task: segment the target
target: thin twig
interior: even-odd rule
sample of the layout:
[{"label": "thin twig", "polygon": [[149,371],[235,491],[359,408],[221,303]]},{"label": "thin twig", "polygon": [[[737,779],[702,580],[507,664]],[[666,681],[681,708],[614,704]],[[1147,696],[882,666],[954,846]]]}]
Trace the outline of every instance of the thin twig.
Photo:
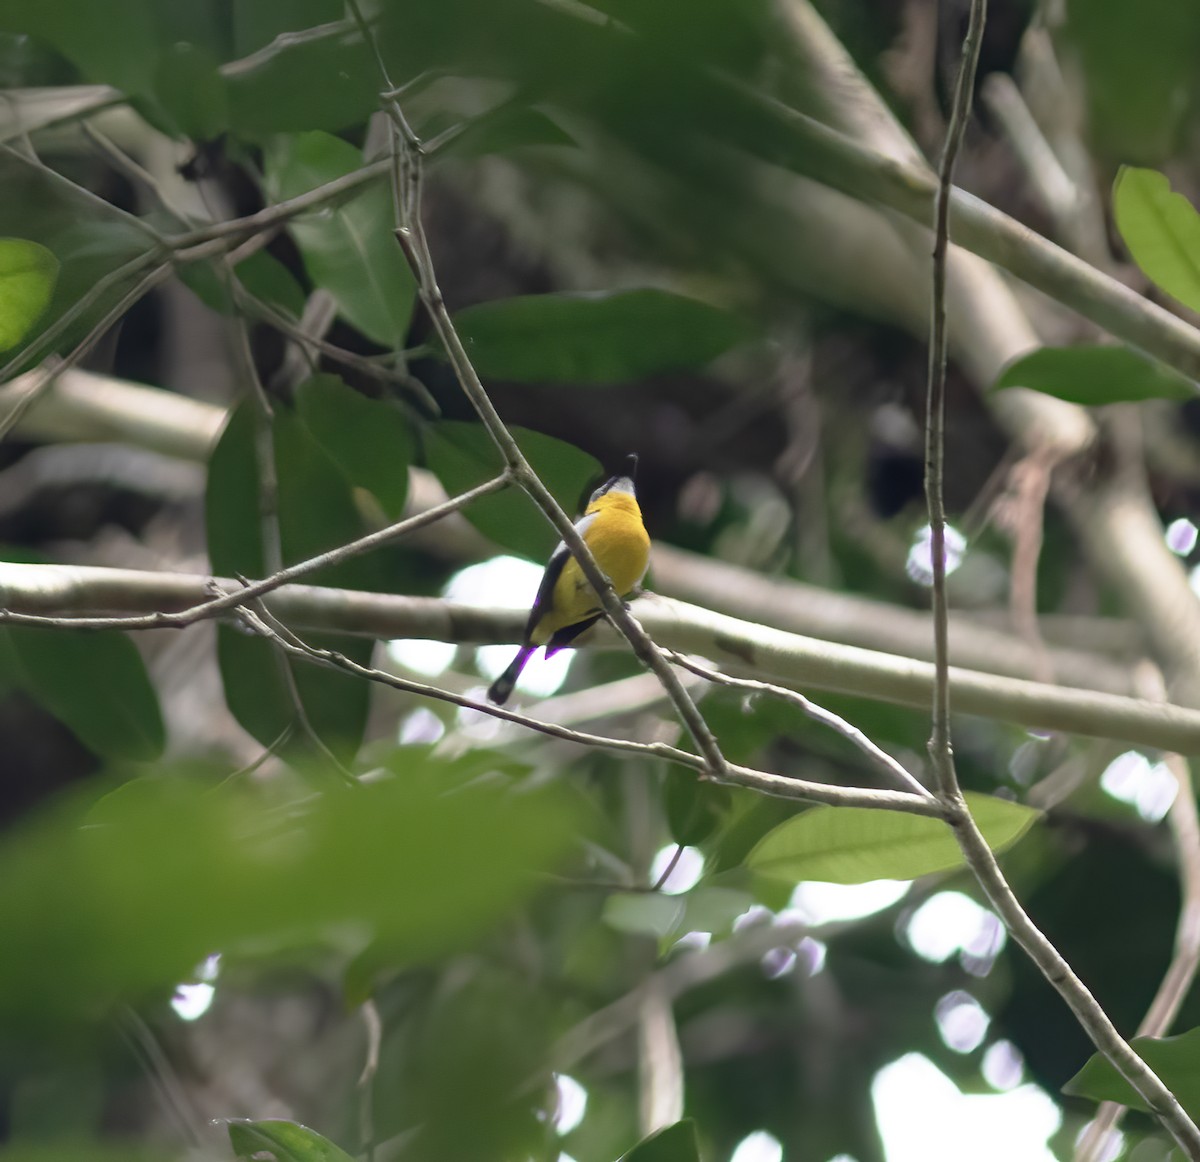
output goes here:
[{"label": "thin twig", "polygon": [[[64,357],[42,367],[35,378],[23,389],[23,393],[0,419],[0,441],[16,425],[28,409],[51,387],[58,376],[84,358],[111,327],[147,292],[166,278],[170,271],[170,266],[160,265],[146,274],[105,313],[78,344]],[[0,383],[4,380],[6,372],[15,367],[25,356],[21,355],[11,361],[0,373]],[[48,332],[55,329],[75,308],[62,316]],[[40,346],[44,339],[44,334],[33,346]]]},{"label": "thin twig", "polygon": [[959,797],[951,750],[948,621],[945,558],[944,445],[947,332],[946,295],[950,197],[954,169],[970,113],[974,80],[986,16],[986,0],[972,0],[970,17],[938,179],[934,208],[934,238],[925,449],[925,483],[931,540],[935,684],[932,708],[932,729],[928,746],[941,795],[949,799]]},{"label": "thin twig", "polygon": [[508,473],[502,474],[445,502],[384,528],[280,570],[263,580],[248,583],[241,588],[173,613],[161,611],[141,616],[96,618],[29,618],[0,609],[0,623],[20,624],[67,628],[136,630],[164,628],[183,628],[200,621],[213,618],[247,604],[308,574],[333,566],[387,544],[461,509],[476,499],[496,492],[509,485]]},{"label": "thin twig", "polygon": [[929,746],[944,812],[969,865],[1010,932],[1067,1002],[1091,1039],[1144,1099],[1190,1159],[1200,1160],[1200,1132],[1172,1093],[1116,1030],[1107,1014],[1025,912],[1004,877],[994,855],[968,811],[956,775],[950,739],[950,696],[947,630],[948,614],[945,589],[944,426],[946,351],[946,257],[949,246],[949,213],[953,168],[969,116],[976,69],[986,15],[986,0],[972,0],[969,25],[959,70],[945,148],[939,170],[935,206],[935,232],[926,431],[926,489],[931,530],[935,651],[935,688]]},{"label": "thin twig", "polygon": [[[393,128],[394,192],[398,216],[396,236],[414,272],[420,296],[460,383],[515,479],[554,526],[598,597],[605,614],[632,646],[635,654],[661,681],[686,728],[706,760],[709,776],[721,778],[727,764],[718,744],[688,692],[649,635],[624,606],[576,527],[532,468],[501,419],[476,372],[453,323],[439,287],[421,213],[423,147],[395,98],[383,98]],[[351,11],[374,54],[386,94],[395,92],[374,36],[356,0],[348,0]]]},{"label": "thin twig", "polygon": [[827,726],[851,742],[874,764],[905,788],[935,802],[936,796],[890,755],[871,740],[860,730],[833,712],[820,706],[798,692],[771,683],[734,677],[702,665],[692,659],[668,650],[668,655],[677,665],[713,682],[736,688],[769,694],[795,705],[808,717]]},{"label": "thin twig", "polygon": [[675,850],[663,870],[649,890],[653,893],[661,891],[678,865],[684,851],[684,845],[676,844]]},{"label": "thin twig", "polygon": [[[515,724],[547,736],[587,746],[663,759],[702,773],[710,772],[706,758],[663,743],[647,743],[593,734],[546,722],[425,683],[362,665],[335,651],[315,647],[294,637],[287,641],[256,618],[253,628],[273,640],[276,646],[291,656],[420,696],[438,700]],[[935,817],[941,816],[939,805],[916,795],[901,792],[821,784],[727,763],[723,780],[778,797],[836,805],[876,807]]]},{"label": "thin twig", "polygon": [[[1182,1004],[1192,987],[1200,964],[1200,829],[1195,790],[1188,761],[1179,754],[1169,753],[1162,760],[1176,780],[1177,792],[1167,817],[1174,840],[1181,890],[1181,904],[1172,959],[1151,1003],[1137,1030],[1137,1036],[1162,1037],[1168,1034]],[[1097,1162],[1111,1155],[1108,1150],[1111,1136],[1118,1126],[1126,1108],[1118,1103],[1105,1101],[1099,1106],[1096,1116],[1079,1138],[1074,1156],[1075,1162]],[[1167,695],[1161,672],[1149,665],[1141,668],[1140,678],[1147,698],[1161,702]]]}]

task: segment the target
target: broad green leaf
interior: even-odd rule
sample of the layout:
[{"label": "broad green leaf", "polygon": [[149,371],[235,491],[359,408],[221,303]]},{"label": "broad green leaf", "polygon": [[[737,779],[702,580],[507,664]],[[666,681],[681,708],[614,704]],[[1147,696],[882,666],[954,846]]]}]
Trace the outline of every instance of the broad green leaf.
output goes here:
[{"label": "broad green leaf", "polygon": [[[1137,1037],[1130,1042],[1132,1046],[1173,1093],[1193,1119],[1200,1117],[1200,1028],[1193,1028],[1179,1035],[1165,1038]],[[1148,1112],[1148,1105],[1103,1054],[1095,1053],[1063,1087],[1063,1093],[1099,1101],[1110,1100]]]},{"label": "broad green leaf", "polygon": [[225,80],[218,70],[218,61],[206,46],[178,40],[164,49],[155,76],[155,94],[181,133],[198,141],[211,141],[229,128],[229,106]]},{"label": "broad green leaf", "polygon": [[485,377],[541,382],[603,384],[630,380],[665,371],[701,367],[731,348],[754,337],[755,331],[738,317],[702,302],[654,288],[604,294],[553,294],[516,297],[470,307],[457,313],[454,320],[475,368]]},{"label": "broad green leaf", "polygon": [[[305,306],[305,295],[298,282],[284,265],[265,250],[259,250],[235,266],[234,274],[244,288],[258,299],[295,321],[299,320]],[[207,263],[197,262],[182,265],[178,270],[179,278],[208,306],[224,315],[245,314],[244,307],[235,303],[227,283],[228,275],[224,269]]]},{"label": "broad green leaf", "polygon": [[1191,399],[1200,395],[1200,390],[1195,383],[1171,369],[1128,348],[1117,346],[1044,347],[1018,359],[1005,368],[995,386],[997,390],[1012,387],[1025,387],[1072,402],[1087,406],[1160,398]]},{"label": "broad green leaf", "polygon": [[[0,235],[32,240],[52,252],[60,265],[48,306],[34,322],[17,349],[26,349],[68,309],[74,307],[105,278],[135,259],[147,256],[154,248],[154,239],[136,220],[41,165],[30,162],[14,151],[0,151]],[[60,352],[79,340],[133,285],[133,279],[118,280],[96,298],[50,347]]]},{"label": "broad green leaf", "polygon": [[260,1121],[231,1121],[227,1124],[230,1142],[235,1154],[240,1158],[260,1157],[265,1153],[279,1162],[354,1162],[353,1157],[318,1133],[298,1123],[280,1120]]},{"label": "broad green leaf", "polygon": [[351,388],[338,376],[319,373],[301,384],[296,393],[297,410],[308,431],[352,483],[373,493],[389,517],[397,520],[403,511],[408,489],[409,467],[415,450],[411,427],[403,414],[391,401],[372,399]]},{"label": "broad green leaf", "polygon": [[[500,453],[481,424],[445,420],[432,426],[426,441],[427,463],[451,497],[480,484],[502,471],[503,463]],[[546,561],[560,537],[526,496],[514,488],[478,500],[463,510],[463,516],[485,535],[507,550],[537,561]],[[511,431],[526,458],[569,516],[577,512],[588,485],[600,480],[602,468],[594,458],[569,444],[547,435],[513,427]]]},{"label": "broad green leaf", "polygon": [[236,266],[235,273],[249,292],[259,299],[298,321],[305,307],[305,295],[299,284],[286,266],[265,250],[259,250]]},{"label": "broad green leaf", "polygon": [[0,352],[10,350],[22,342],[49,304],[60,264],[52,252],[38,243],[20,238],[0,238]]},{"label": "broad green leaf", "polygon": [[[949,826],[937,819],[883,809],[819,806],[794,817],[767,834],[750,853],[745,864],[757,874],[791,882],[809,880],[847,884],[861,883],[879,879],[908,879],[964,866],[963,856]],[[1040,815],[1032,808],[986,795],[968,794],[967,803],[989,846],[999,852],[1017,841]]]},{"label": "broad green leaf", "polygon": [[6,631],[18,663],[23,683],[31,694],[96,754],[113,759],[148,761],[160,756],[165,744],[165,732],[158,699],[138,650],[125,634],[114,631],[92,631],[14,626]]},{"label": "broad green leaf", "polygon": [[1152,170],[1122,166],[1114,184],[1113,206],[1116,225],[1134,261],[1155,284],[1194,311],[1200,311],[1200,215],[1183,195],[1172,192],[1167,176]]},{"label": "broad green leaf", "polygon": [[[366,336],[384,347],[399,348],[405,343],[415,297],[415,283],[393,233],[395,222],[390,194],[385,181],[378,181],[336,205],[327,205],[293,219],[290,227],[313,283],[331,293],[342,315]],[[346,142],[323,132],[308,132],[276,138],[264,156],[268,188],[274,200],[283,201],[358,170],[364,164],[360,152]]]},{"label": "broad green leaf", "polygon": [[[296,712],[280,665],[289,664],[312,727],[336,752],[350,754],[358,747],[365,725],[369,693],[366,682],[302,662],[284,663],[270,642],[222,624],[218,634],[218,653],[228,705],[243,726],[265,745],[271,745],[293,720]],[[277,406],[272,432],[278,481],[278,520],[284,564],[294,564],[362,535],[367,529],[354,503],[349,482],[308,433],[300,419],[284,406]],[[232,414],[210,458],[206,497],[206,518],[210,561],[217,576],[258,578],[265,574],[253,407],[244,404]],[[383,576],[377,558],[365,555],[312,574],[311,583],[358,589],[382,589]],[[364,639],[306,633],[309,644],[334,649],[363,664],[369,663],[373,643]]]},{"label": "broad green leaf", "polygon": [[471,945],[483,937],[526,896],[571,844],[572,819],[564,798],[552,790],[515,787],[508,781],[448,786],[440,763],[414,757],[401,777],[385,777],[352,789],[308,796],[281,809],[250,782],[221,783],[228,769],[191,770],[115,784],[94,780],[5,832],[0,842],[0,925],[6,952],[0,960],[0,1016],[6,1030],[99,1017],[119,1000],[135,1001],[190,977],[195,965],[217,949],[233,964],[241,960],[285,964],[312,955],[352,957],[374,942],[384,944],[397,968]]},{"label": "broad green leaf", "polygon": [[646,1138],[621,1158],[620,1162],[701,1162],[694,1120],[684,1119]]}]

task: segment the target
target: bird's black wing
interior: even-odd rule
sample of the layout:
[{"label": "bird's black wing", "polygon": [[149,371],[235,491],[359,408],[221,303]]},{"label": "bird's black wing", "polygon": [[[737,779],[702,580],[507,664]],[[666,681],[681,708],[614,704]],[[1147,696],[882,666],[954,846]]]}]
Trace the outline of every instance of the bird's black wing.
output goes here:
[{"label": "bird's black wing", "polygon": [[[560,541],[551,556],[545,569],[527,621],[525,630],[526,640],[529,640],[538,622],[550,606],[554,589],[563,569],[571,556],[565,542]],[[585,516],[575,523],[576,530],[583,536],[594,518],[590,516]]]}]

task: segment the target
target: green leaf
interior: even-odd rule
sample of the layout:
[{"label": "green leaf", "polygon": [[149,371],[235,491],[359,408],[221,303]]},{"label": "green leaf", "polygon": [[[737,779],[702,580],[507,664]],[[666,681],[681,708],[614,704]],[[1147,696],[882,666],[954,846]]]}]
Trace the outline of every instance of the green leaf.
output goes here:
[{"label": "green leaf", "polygon": [[694,1120],[684,1119],[646,1138],[621,1158],[620,1162],[701,1162]]},{"label": "green leaf", "polygon": [[1113,206],[1116,225],[1134,261],[1155,284],[1194,311],[1200,311],[1200,215],[1183,195],[1172,192],[1167,176],[1152,170],[1123,166],[1118,173],[1114,187]]},{"label": "green leaf", "polygon": [[1062,39],[1068,39],[1077,64],[1081,66],[1088,137],[1104,159],[1153,163],[1166,159],[1183,144],[1181,137],[1189,124],[1197,93],[1196,54],[1200,41],[1200,7],[1175,0],[1140,0],[1136,5],[1123,0],[1070,0]]},{"label": "green leaf", "polygon": [[321,1135],[298,1123],[279,1120],[261,1121],[231,1121],[227,1123],[231,1146],[238,1158],[250,1158],[264,1153],[269,1154],[278,1162],[354,1162],[353,1157]]},{"label": "green leaf", "polygon": [[155,93],[181,133],[198,141],[212,141],[229,127],[229,105],[224,79],[218,69],[219,62],[209,49],[202,45],[179,41],[164,48],[155,76]]},{"label": "green leaf", "polygon": [[259,250],[235,266],[235,274],[251,294],[297,321],[302,315],[305,305],[305,295],[299,284],[286,266],[265,250]]},{"label": "green leaf", "polygon": [[576,146],[576,141],[548,116],[535,109],[504,106],[474,119],[449,141],[438,156],[476,157],[510,152],[516,149],[532,146]]},{"label": "green leaf", "polygon": [[749,909],[755,901],[752,893],[734,888],[704,883],[681,896],[685,903],[685,912],[683,920],[679,927],[680,932],[695,931],[708,932],[718,937],[728,936],[735,920]]},{"label": "green leaf", "polygon": [[[337,752],[349,756],[357,749],[364,731],[370,691],[364,681],[301,662],[285,662],[269,642],[222,624],[218,632],[218,655],[227,703],[241,724],[264,745],[270,745],[295,719],[295,710],[282,667],[289,664],[308,718],[318,735]],[[278,488],[278,521],[284,564],[294,564],[362,535],[368,530],[353,500],[350,483],[309,434],[298,417],[284,406],[277,406],[272,430]],[[210,458],[206,495],[206,518],[210,561],[217,576],[258,578],[264,575],[254,408],[244,404],[233,412]],[[379,558],[364,555],[314,573],[310,582],[337,587],[375,590],[384,587]],[[364,639],[307,633],[309,644],[335,649],[363,665],[369,663],[373,643]]]},{"label": "green leaf", "polygon": [[319,373],[301,384],[296,393],[297,410],[308,431],[352,483],[373,493],[391,519],[400,519],[408,493],[409,466],[414,456],[414,440],[410,426],[401,410],[390,401],[372,399],[349,387],[339,376]]},{"label": "green leaf", "polygon": [[[426,441],[427,463],[451,497],[475,486],[498,474],[504,468],[500,453],[481,424],[444,420],[432,426]],[[478,500],[463,510],[463,515],[483,534],[508,551],[540,562],[547,559],[559,539],[557,534],[524,494],[513,488]],[[597,460],[571,445],[550,436],[520,428],[510,430],[530,464],[569,515],[577,511],[589,484],[599,480],[603,472]]]},{"label": "green leaf", "polygon": [[280,35],[338,21],[343,18],[345,12],[342,0],[275,0],[270,4],[264,4],[259,0],[233,0],[232,9],[234,52],[237,57],[246,57],[268,45]]},{"label": "green leaf", "polygon": [[[395,223],[390,193],[385,182],[379,180],[339,205],[327,205],[294,219],[289,227],[303,256],[311,280],[331,293],[342,315],[368,338],[385,347],[400,348],[405,342],[415,298],[415,283],[393,233]],[[359,151],[344,141],[319,131],[280,137],[273,142],[264,157],[268,189],[276,201],[288,199],[358,170],[364,164]]]},{"label": "green leaf", "polygon": [[59,269],[59,262],[52,252],[38,243],[20,238],[0,238],[0,352],[14,348],[22,342],[49,304]]},{"label": "green leaf", "polygon": [[126,635],[113,631],[92,631],[14,626],[7,629],[7,636],[18,662],[23,685],[52,714],[70,728],[82,743],[99,756],[144,762],[159,757],[166,742],[159,701],[138,650]]},{"label": "green leaf", "polygon": [[514,786],[510,780],[447,785],[443,764],[412,755],[403,774],[281,805],[250,782],[222,783],[228,768],[193,769],[119,784],[93,780],[7,830],[0,841],[0,923],[6,951],[0,959],[0,1016],[7,1032],[100,1017],[119,1000],[135,1001],[190,977],[195,965],[217,949],[232,963],[295,964],[298,957],[351,958],[373,943],[384,945],[397,968],[462,949],[479,941],[530,892],[570,846],[574,822],[566,798],[552,789]]},{"label": "green leaf", "polygon": [[[234,267],[234,274],[243,287],[258,299],[295,321],[299,320],[305,306],[305,294],[289,270],[276,258],[264,250],[258,250]],[[224,315],[239,315],[245,312],[243,307],[235,302],[227,283],[228,275],[223,266],[204,262],[182,264],[178,269],[179,278],[210,308]]]},{"label": "green leaf", "polygon": [[[883,809],[819,806],[794,817],[767,834],[748,855],[745,865],[758,874],[790,882],[810,880],[854,885],[878,879],[911,879],[930,873],[963,867],[964,859],[949,826],[937,819]],[[991,849],[998,852],[1016,842],[1040,815],[1031,808],[987,795],[967,794],[967,804]]]},{"label": "green leaf", "polygon": [[[226,73],[231,124],[241,136],[261,141],[273,134],[315,130],[335,132],[360,123],[379,107],[378,71],[369,48],[355,30],[346,29],[335,35],[281,44]],[[342,7],[320,0],[313,3],[265,4],[260,0],[237,0],[235,35],[242,58],[262,47],[279,34],[343,20]]]},{"label": "green leaf", "polygon": [[700,367],[731,348],[754,337],[755,331],[738,317],[699,301],[656,289],[597,294],[551,294],[516,297],[466,308],[455,315],[454,321],[474,365],[482,376],[526,381],[601,384],[631,380],[666,371]]},{"label": "green leaf", "polygon": [[74,64],[87,81],[111,84],[129,94],[149,94],[159,52],[156,34],[158,25],[152,0],[108,0],[103,4],[90,3],[86,0],[61,0],[52,4],[41,0],[7,0],[0,8],[0,29],[27,34],[53,47]]},{"label": "green leaf", "polygon": [[1045,347],[1019,358],[1005,368],[994,388],[1025,387],[1072,402],[1087,406],[1161,398],[1182,400],[1196,398],[1200,391],[1195,383],[1171,369],[1128,348],[1117,346],[1076,346],[1063,348]]},{"label": "green leaf", "polygon": [[604,904],[603,915],[605,922],[615,930],[640,935],[649,935],[663,940],[677,931],[685,915],[686,903],[682,896],[674,896],[648,892],[616,892],[607,897]]},{"label": "green leaf", "polygon": [[[155,241],[135,220],[39,164],[33,164],[14,151],[0,151],[0,234],[34,241],[49,250],[61,264],[49,304],[20,342],[26,348],[106,277],[133,260],[151,253]],[[56,351],[65,349],[82,337],[133,284],[133,279],[117,280],[65,330],[50,348]]]},{"label": "green leaf", "polygon": [[[1132,1039],[1131,1045],[1171,1091],[1194,1120],[1200,1115],[1200,1028],[1193,1028],[1179,1035],[1164,1038],[1138,1037]],[[1085,1064],[1082,1069],[1063,1086],[1063,1093],[1099,1101],[1110,1100],[1148,1112],[1148,1105],[1109,1061],[1101,1053],[1095,1053]]]},{"label": "green leaf", "polygon": [[666,772],[664,786],[664,799],[668,824],[672,839],[679,845],[694,846],[702,842],[723,822],[729,810],[731,797],[729,789],[721,785],[702,781],[692,773],[672,768]]}]

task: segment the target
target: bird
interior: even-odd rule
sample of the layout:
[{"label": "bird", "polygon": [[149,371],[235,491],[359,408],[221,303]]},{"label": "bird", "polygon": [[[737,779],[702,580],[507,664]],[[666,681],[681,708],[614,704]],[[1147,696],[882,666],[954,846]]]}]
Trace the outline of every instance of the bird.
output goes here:
[{"label": "bird", "polygon": [[[564,542],[560,541],[548,562],[526,624],[522,643],[510,666],[492,683],[487,695],[494,704],[502,705],[509,697],[529,658],[543,645],[547,658],[582,634],[603,616],[598,596]],[[634,480],[638,457],[634,453],[625,458],[622,472],[612,476],[592,493],[585,511],[575,525],[602,572],[607,576],[618,596],[623,597],[638,585],[648,569],[650,542],[636,497]]]}]

